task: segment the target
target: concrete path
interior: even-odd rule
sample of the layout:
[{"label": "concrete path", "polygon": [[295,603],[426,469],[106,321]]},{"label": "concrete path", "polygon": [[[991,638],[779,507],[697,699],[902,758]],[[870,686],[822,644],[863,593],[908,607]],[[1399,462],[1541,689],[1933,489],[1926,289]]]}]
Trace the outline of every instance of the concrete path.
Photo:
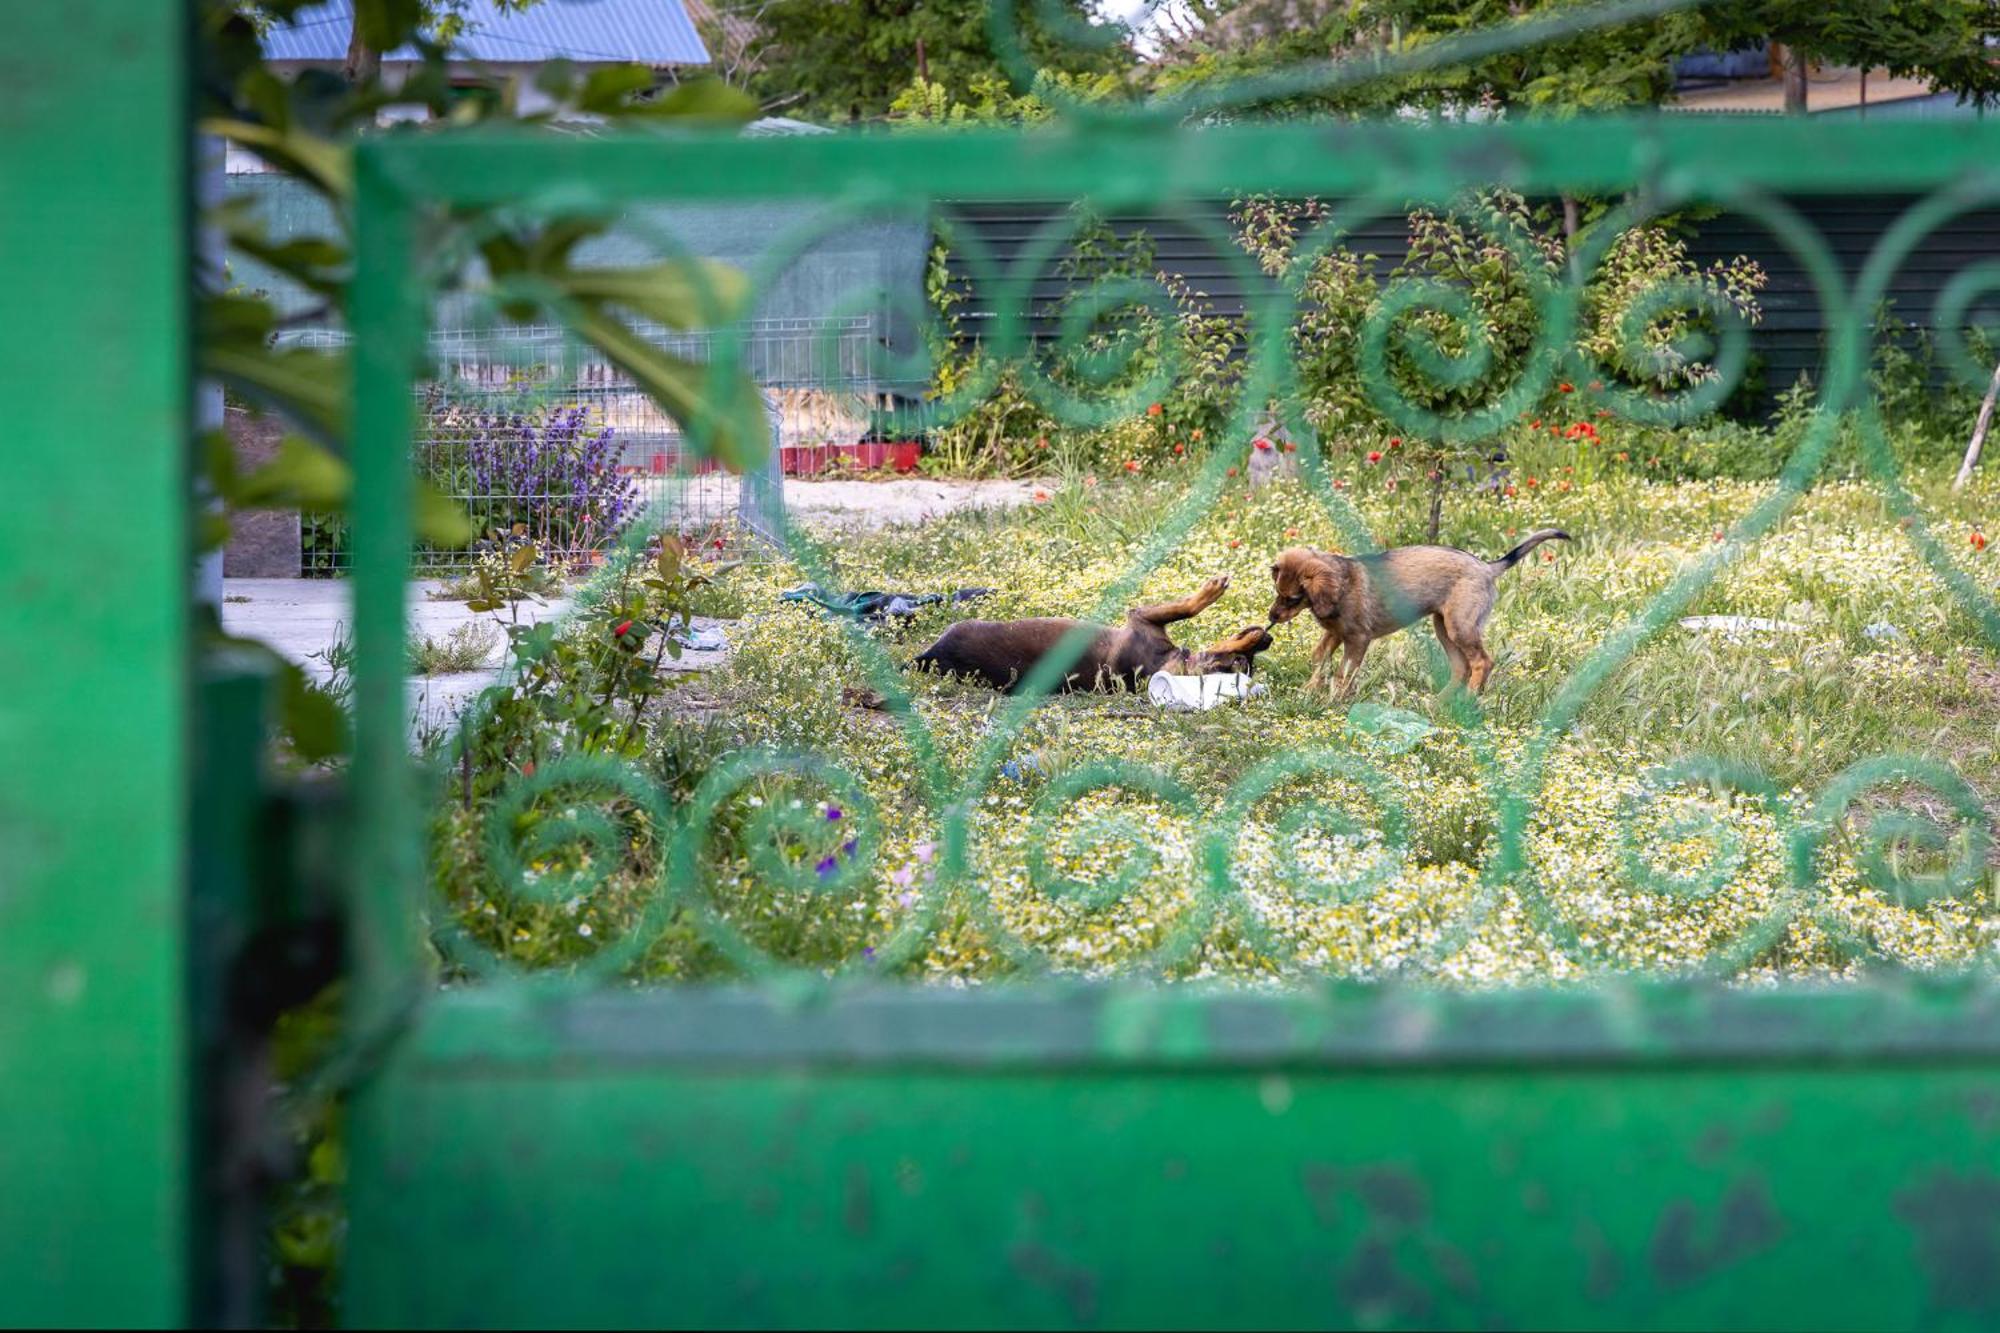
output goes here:
[{"label": "concrete path", "polygon": [[[351,582],[344,579],[225,579],[222,618],[226,632],[264,642],[322,682],[333,674],[324,656],[352,632]],[[471,699],[501,676],[505,638],[495,629],[493,649],[486,664],[475,671],[410,677],[408,695],[413,730],[448,726]],[[441,584],[426,581],[411,584],[406,614],[411,636],[442,639],[464,624],[494,621],[491,613],[473,612],[461,601],[433,599],[429,594]],[[730,652],[725,649],[711,652],[684,651],[679,660],[667,659],[662,665],[671,670],[709,670],[727,661]],[[568,599],[552,599],[541,605],[524,601],[520,607],[521,623],[530,624],[561,617],[569,611]],[[726,623],[697,617],[695,626],[713,628]]]},{"label": "concrete path", "polygon": [[[1036,488],[1052,487],[1054,482],[998,479],[976,480],[899,477],[892,478],[819,480],[785,478],[784,500],[789,519],[795,525],[824,529],[875,529],[895,525],[920,523],[965,509],[1017,507],[1029,503]],[[709,523],[728,519],[737,512],[739,482],[724,472],[641,483],[663,524],[698,530]]]}]

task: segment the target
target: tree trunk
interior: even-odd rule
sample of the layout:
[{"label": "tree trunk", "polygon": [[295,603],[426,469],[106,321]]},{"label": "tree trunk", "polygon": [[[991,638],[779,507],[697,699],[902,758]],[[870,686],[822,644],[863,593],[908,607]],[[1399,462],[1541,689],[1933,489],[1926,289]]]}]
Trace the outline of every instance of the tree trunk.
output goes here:
[{"label": "tree trunk", "polygon": [[1981,405],[1970,441],[1953,484],[1953,491],[1962,490],[1968,482],[1980,459],[1985,439],[1995,411],[1996,400],[2000,400],[2000,364],[1996,364],[1993,376]]},{"label": "tree trunk", "polygon": [[343,68],[344,77],[352,84],[371,82],[379,75],[381,54],[368,46],[363,37],[357,17],[351,30],[347,54]]},{"label": "tree trunk", "polygon": [[1808,109],[1807,62],[1805,55],[1795,47],[1788,45],[1780,46],[1774,45],[1774,58],[1781,60],[1784,94],[1784,111],[1788,114],[1805,114]]}]

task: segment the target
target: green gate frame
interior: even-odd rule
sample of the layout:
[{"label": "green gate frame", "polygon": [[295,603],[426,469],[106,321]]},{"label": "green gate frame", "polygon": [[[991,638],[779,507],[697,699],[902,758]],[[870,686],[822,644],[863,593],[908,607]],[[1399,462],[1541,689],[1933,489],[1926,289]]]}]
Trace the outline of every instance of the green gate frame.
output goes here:
[{"label": "green gate frame", "polygon": [[[0,499],[0,574],[9,624],[0,634],[0,1093],[0,1323],[172,1325],[187,1317],[194,1236],[184,962],[191,720],[189,631],[190,211],[185,14],[177,4],[81,0],[11,14],[7,73],[0,94],[0,272],[5,273],[0,395],[8,405],[5,499]],[[79,576],[74,551],[81,534],[115,532],[116,556]]]},{"label": "green gate frame", "polygon": [[[407,1024],[353,1100],[348,1314],[356,1323],[972,1326],[1972,1327],[2000,1317],[2000,997],[1984,977],[1885,978],[1852,987],[1745,993],[1694,980],[1478,996],[1335,984],[1283,995],[1053,982],[960,995],[851,982],[605,993],[550,979],[492,980],[429,994],[420,957],[416,813],[398,710],[410,375],[421,334],[416,224],[426,207],[540,197],[598,210],[651,199],[838,198],[863,209],[913,181],[932,199],[975,200],[1019,189],[1117,207],[1235,193],[1443,197],[1473,178],[1537,192],[1639,190],[1727,199],[1829,190],[1909,190],[1953,200],[1990,193],[2000,125],[1620,120],[1440,128],[1292,125],[1199,131],[1100,118],[1043,133],[807,140],[487,138],[371,143],[359,153],[357,636],[360,687],[357,1013],[384,1032]],[[1866,344],[1849,305],[1833,310],[1836,367]]]},{"label": "green gate frame", "polygon": [[[1086,121],[1033,137],[555,142],[525,138],[370,144],[360,152],[357,585],[362,615],[351,1024],[369,1060],[352,1089],[346,1317],[354,1324],[1135,1325],[1990,1327],[2000,1315],[2000,991],[1987,976],[1884,976],[1854,986],[1745,991],[1698,981],[1481,995],[1334,984],[1277,994],[1051,982],[965,994],[857,984],[628,991],[518,978],[438,991],[425,961],[414,782],[401,735],[402,582],[408,530],[408,383],[420,339],[414,230],[428,206],[574,185],[592,199],[841,196],[852,181],[920,181],[937,197],[976,199],[1018,179],[1109,205],[1226,190],[1440,193],[1471,177],[1549,189],[1892,190],[1991,198],[2000,124],[1675,121],[1449,129],[1286,127],[1185,133],[1146,121]],[[213,1093],[189,1042],[190,794],[244,738],[194,705],[188,661],[188,174],[184,12],[153,0],[70,0],[23,11],[0,144],[0,246],[13,338],[0,377],[13,417],[0,570],[17,618],[0,643],[0,1320],[73,1325],[198,1323],[215,1222],[204,1210],[194,1098]],[[81,580],[55,576],[51,559],[93,514],[119,514],[119,559]]]}]

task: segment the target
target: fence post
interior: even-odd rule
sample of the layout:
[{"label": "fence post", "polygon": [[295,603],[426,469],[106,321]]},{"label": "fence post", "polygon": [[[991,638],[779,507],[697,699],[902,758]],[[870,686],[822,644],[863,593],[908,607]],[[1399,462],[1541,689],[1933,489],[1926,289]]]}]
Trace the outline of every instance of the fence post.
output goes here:
[{"label": "fence post", "polygon": [[[10,352],[0,363],[0,397],[8,407],[8,484],[0,501],[0,584],[10,592],[0,654],[0,1022],[0,1326],[174,1326],[188,1320],[190,1211],[183,916],[188,857],[190,466],[188,6],[156,0],[71,0],[10,9],[10,71],[0,91],[0,271]],[[114,538],[115,559],[92,558],[103,539]]]},{"label": "fence post", "polygon": [[785,551],[783,515],[782,420],[775,389],[765,388],[761,394],[768,424],[770,447],[764,463],[758,468],[744,472],[739,491],[739,518],[745,527],[781,551]]}]

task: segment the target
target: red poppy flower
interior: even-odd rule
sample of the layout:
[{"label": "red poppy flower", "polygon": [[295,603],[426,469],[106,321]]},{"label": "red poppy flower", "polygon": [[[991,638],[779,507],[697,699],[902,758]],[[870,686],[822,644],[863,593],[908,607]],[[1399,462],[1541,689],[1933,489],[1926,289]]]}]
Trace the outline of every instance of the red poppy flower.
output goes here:
[{"label": "red poppy flower", "polygon": [[1234,466],[1229,466],[1226,471],[1226,475],[1229,477],[1236,477],[1238,469]]},{"label": "red poppy flower", "polygon": [[1532,476],[1525,477],[1525,485],[1531,488],[1536,488],[1539,484],[1538,479]]},{"label": "red poppy flower", "polygon": [[619,623],[613,630],[614,637],[623,638],[632,627],[633,622],[628,619]]},{"label": "red poppy flower", "polygon": [[1388,442],[1388,447],[1392,449],[1399,448],[1402,442],[1400,437],[1392,437]]},{"label": "red poppy flower", "polygon": [[1517,490],[1515,486],[1510,484],[1505,487],[1505,495],[1509,497],[1513,497],[1517,494]]},{"label": "red poppy flower", "polygon": [[1970,534],[1969,542],[1975,551],[1982,551],[1988,544],[1987,538],[1980,532],[1976,530]]},{"label": "red poppy flower", "polygon": [[1272,448],[1270,440],[1263,438],[1258,438],[1253,441],[1254,448],[1260,451],[1268,451]]},{"label": "red poppy flower", "polygon": [[1149,406],[1147,410],[1147,415],[1157,417],[1161,415],[1163,411],[1163,406],[1157,402]]},{"label": "red poppy flower", "polygon": [[1574,386],[1566,381],[1557,386],[1559,392],[1565,394],[1574,393]]},{"label": "red poppy flower", "polygon": [[1124,464],[1124,469],[1131,473],[1138,473],[1141,469],[1141,464],[1135,459],[1127,459]]},{"label": "red poppy flower", "polygon": [[1176,442],[1173,447],[1173,453],[1177,455],[1182,455],[1185,451],[1185,444],[1180,442]]},{"label": "red poppy flower", "polygon": [[1240,539],[1232,539],[1229,543],[1230,548],[1234,549],[1240,547],[1241,543]]},{"label": "red poppy flower", "polygon": [[1370,451],[1366,457],[1367,461],[1371,464],[1379,463],[1383,457],[1382,451]]},{"label": "red poppy flower", "polygon": [[531,759],[522,763],[521,768],[521,772],[524,777],[532,777],[536,771],[536,763]]}]

